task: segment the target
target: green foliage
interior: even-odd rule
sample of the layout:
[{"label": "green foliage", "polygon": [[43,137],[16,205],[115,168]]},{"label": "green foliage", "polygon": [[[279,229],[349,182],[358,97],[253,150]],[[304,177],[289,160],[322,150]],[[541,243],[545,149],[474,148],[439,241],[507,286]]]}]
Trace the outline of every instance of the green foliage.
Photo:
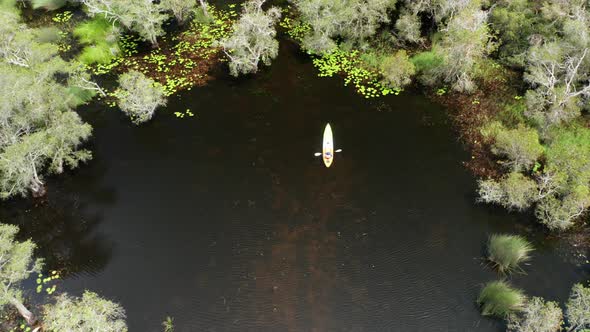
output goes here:
[{"label": "green foliage", "polygon": [[410,60],[414,65],[416,70],[420,75],[420,81],[427,82],[431,85],[435,85],[435,81],[430,77],[429,78],[428,73],[433,72],[437,68],[441,66],[444,60],[439,54],[433,51],[426,51],[415,54]]},{"label": "green foliage", "polygon": [[85,5],[89,15],[93,17],[97,15],[103,17],[112,22],[118,22],[127,28],[138,33],[142,39],[148,41],[154,46],[158,46],[157,38],[165,33],[162,27],[163,22],[167,19],[167,15],[163,13],[165,10],[160,3],[155,3],[151,0],[80,0],[81,3]]},{"label": "green foliage", "polygon": [[108,44],[104,43],[98,43],[100,44],[85,46],[77,58],[83,63],[89,65],[97,63],[100,64],[106,64],[112,61],[115,57],[113,50]]},{"label": "green foliage", "polygon": [[489,237],[487,249],[488,253],[488,258],[501,273],[510,273],[520,269],[520,264],[529,260],[530,258],[530,253],[533,249],[530,243],[526,239],[521,236],[500,234],[495,234]]},{"label": "green foliage", "polygon": [[74,35],[79,39],[82,44],[86,45],[82,50],[79,56],[80,61],[88,65],[96,63],[102,64],[106,64],[110,62],[119,54],[120,50],[118,45],[120,34],[118,27],[114,24],[110,22],[102,16],[95,16],[94,18],[79,25],[74,30]]},{"label": "green foliage", "polygon": [[566,314],[567,320],[570,326],[570,331],[582,331],[590,328],[590,288],[585,287],[581,284],[575,284],[572,288],[570,296],[566,304]]},{"label": "green foliage", "polygon": [[509,315],[507,320],[507,332],[556,332],[561,330],[563,315],[562,311],[558,303],[549,301],[545,302],[542,298],[534,297],[527,301],[521,312]]},{"label": "green foliage", "polygon": [[535,181],[517,172],[512,172],[505,176],[498,182],[494,180],[480,180],[478,183],[478,190],[479,200],[488,203],[492,203],[501,205],[509,209],[524,210],[530,207],[538,198],[538,190]]},{"label": "green foliage", "polygon": [[85,291],[82,298],[74,298],[64,293],[58,296],[55,304],[45,305],[43,319],[45,329],[52,332],[65,331],[70,331],[91,332],[95,331],[112,332],[127,332],[127,327],[125,321],[125,310],[118,304],[102,298],[93,292]]},{"label": "green foliage", "polygon": [[22,241],[17,241],[16,237],[19,230],[18,226],[9,225],[0,223],[0,285],[2,286],[0,290],[0,308],[7,304],[19,299],[20,297],[20,283],[28,278],[33,273],[39,272],[42,266],[42,260],[33,258],[33,252],[37,246],[30,240]]},{"label": "green foliage", "polygon": [[77,149],[90,135],[91,127],[81,121],[78,115],[71,110],[81,102],[79,95],[73,95],[74,90],[100,90],[96,84],[90,81],[88,74],[82,71],[78,63],[64,61],[58,54],[58,48],[53,44],[37,42],[38,31],[19,24],[17,17],[13,25],[3,27],[7,34],[0,34],[0,38],[6,38],[1,44],[0,54],[4,55],[0,61],[0,93],[2,100],[0,107],[0,197],[7,198],[17,195],[25,195],[30,191],[37,193],[43,191],[44,184],[42,178],[43,172],[62,173],[64,164],[75,168],[80,161],[84,161],[90,158],[90,152]]},{"label": "green foliage", "polygon": [[362,61],[359,59],[357,50],[351,51],[345,51],[338,49],[330,53],[325,53],[320,57],[313,57],[313,65],[320,70],[319,76],[324,77],[330,77],[337,73],[345,76],[345,85],[353,84],[358,93],[362,94],[366,98],[370,98],[392,94],[398,94],[402,90],[389,88],[384,86],[379,82],[380,78],[380,73],[366,68]]},{"label": "green foliage", "polygon": [[499,58],[504,62],[510,65],[521,67],[525,66],[526,53],[529,46],[529,38],[545,26],[539,24],[539,17],[531,3],[527,0],[503,0],[498,2],[491,12],[490,21],[493,30],[497,33],[500,40],[499,53]]},{"label": "green foliage", "polygon": [[524,294],[521,290],[513,288],[506,281],[494,281],[486,284],[480,293],[477,302],[481,307],[482,313],[485,316],[493,316],[501,318],[505,318],[510,314],[522,309],[526,299]]},{"label": "green foliage", "polygon": [[365,40],[375,34],[380,24],[390,22],[387,12],[395,6],[396,0],[354,0],[350,1],[338,0],[298,0],[293,3],[300,14],[303,22],[307,23],[311,28],[302,40],[302,45],[308,52],[316,54],[328,53],[334,51],[337,45],[333,38],[341,37],[350,42],[357,45],[363,45]]},{"label": "green foliage", "polygon": [[473,78],[477,63],[482,61],[494,49],[494,45],[491,41],[491,35],[487,22],[487,14],[479,7],[478,2],[474,1],[457,12],[449,21],[446,27],[442,32],[440,41],[436,42],[433,49],[443,61],[440,65],[424,72],[421,77],[424,83],[432,85],[441,79],[444,83],[451,84],[453,89],[460,92],[471,92],[476,88]]},{"label": "green foliage", "polygon": [[117,99],[117,103],[121,110],[128,115],[135,124],[140,124],[151,119],[157,107],[165,105],[166,101],[163,88],[160,84],[155,82],[141,73],[136,71],[132,71],[122,74],[119,78],[119,87],[114,94]]},{"label": "green foliage", "polygon": [[540,143],[537,131],[533,128],[529,128],[522,124],[518,124],[515,129],[508,129],[498,122],[490,122],[482,130],[483,135],[493,140],[492,151],[494,154],[508,159],[504,164],[514,172],[529,170],[543,153],[544,149]]},{"label": "green foliage", "polygon": [[546,149],[546,162],[541,179],[544,187],[542,198],[537,206],[536,214],[539,220],[551,229],[564,230],[572,226],[576,219],[580,217],[590,205],[590,129],[577,125],[555,127],[550,133],[550,141]]},{"label": "green foliage", "polygon": [[411,79],[415,72],[415,66],[410,60],[405,50],[400,50],[393,55],[387,56],[383,59],[380,65],[380,71],[383,76],[382,85],[396,89],[400,89],[411,83]]},{"label": "green foliage", "polygon": [[567,181],[571,187],[580,184],[588,185],[590,182],[590,129],[577,125],[556,128],[552,133],[551,141],[547,148],[546,154],[547,164],[547,168],[553,171],[564,172],[567,176]]},{"label": "green foliage", "polygon": [[497,119],[503,124],[508,127],[513,128],[521,124],[525,124],[527,121],[526,116],[525,118],[526,105],[522,99],[522,97],[516,96],[517,99],[511,102],[507,103],[497,115]]}]

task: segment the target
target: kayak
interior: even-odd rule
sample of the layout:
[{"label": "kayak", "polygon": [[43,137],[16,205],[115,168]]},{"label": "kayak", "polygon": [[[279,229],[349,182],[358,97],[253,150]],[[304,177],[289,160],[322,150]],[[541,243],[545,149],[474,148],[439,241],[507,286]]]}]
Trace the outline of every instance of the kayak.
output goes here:
[{"label": "kayak", "polygon": [[330,124],[327,124],[325,128],[323,137],[322,154],[323,160],[326,167],[330,167],[333,161],[334,155],[334,150],[332,130],[331,129]]}]

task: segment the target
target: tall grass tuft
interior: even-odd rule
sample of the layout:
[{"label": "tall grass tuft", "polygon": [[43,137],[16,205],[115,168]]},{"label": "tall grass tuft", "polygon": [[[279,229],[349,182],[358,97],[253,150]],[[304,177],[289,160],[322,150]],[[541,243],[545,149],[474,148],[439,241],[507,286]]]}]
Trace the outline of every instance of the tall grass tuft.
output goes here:
[{"label": "tall grass tuft", "polygon": [[488,245],[488,258],[501,273],[509,273],[514,271],[520,269],[519,264],[530,259],[530,253],[533,249],[532,245],[521,236],[516,235],[494,234],[489,238]]},{"label": "tall grass tuft", "polygon": [[487,283],[481,291],[477,301],[480,306],[482,311],[482,315],[487,316],[494,316],[504,318],[508,316],[509,314],[519,310],[523,307],[526,298],[524,294],[521,290],[513,288],[507,283],[504,281],[494,281]]}]

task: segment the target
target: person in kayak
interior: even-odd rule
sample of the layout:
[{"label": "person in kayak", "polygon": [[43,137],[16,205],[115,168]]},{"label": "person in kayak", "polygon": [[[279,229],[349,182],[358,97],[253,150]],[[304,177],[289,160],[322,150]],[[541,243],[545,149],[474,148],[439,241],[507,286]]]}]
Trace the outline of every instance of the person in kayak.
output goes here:
[{"label": "person in kayak", "polygon": [[325,158],[332,158],[332,153],[329,151],[328,150],[325,154]]}]

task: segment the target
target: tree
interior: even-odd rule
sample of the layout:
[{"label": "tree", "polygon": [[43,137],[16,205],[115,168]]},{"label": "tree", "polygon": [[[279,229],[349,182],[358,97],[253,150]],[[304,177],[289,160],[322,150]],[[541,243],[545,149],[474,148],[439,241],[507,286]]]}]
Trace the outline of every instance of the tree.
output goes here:
[{"label": "tree", "polygon": [[164,9],[160,4],[156,4],[151,0],[80,0],[86,7],[89,15],[92,16],[100,15],[113,23],[118,21],[127,28],[138,33],[143,39],[150,42],[154,47],[158,47],[157,37],[163,35],[162,23],[166,20],[167,16],[163,13]]},{"label": "tree", "polygon": [[550,140],[546,150],[546,163],[543,171],[543,175],[538,178],[539,186],[539,201],[536,211],[537,218],[551,229],[564,230],[572,226],[577,218],[583,215],[590,205],[590,130],[581,126],[570,126],[568,127],[556,127],[551,131]]},{"label": "tree", "polygon": [[496,155],[508,158],[508,161],[503,164],[514,172],[529,170],[534,164],[544,151],[543,147],[540,143],[538,134],[536,130],[520,124],[514,129],[505,128],[500,122],[491,122],[482,131],[483,136],[493,140],[491,151]]},{"label": "tree", "polygon": [[124,332],[128,330],[125,321],[125,310],[118,304],[102,298],[95,293],[86,290],[81,298],[75,298],[65,294],[58,296],[55,304],[45,305],[43,318],[45,327],[48,331],[57,332],[65,331],[94,332]]},{"label": "tree", "polygon": [[380,64],[380,71],[383,76],[383,80],[382,83],[393,88],[402,88],[411,83],[411,78],[415,73],[415,66],[410,60],[405,50],[399,50],[394,55],[386,56]]},{"label": "tree", "polygon": [[546,303],[541,297],[534,297],[529,300],[526,303],[519,313],[509,315],[507,321],[507,331],[514,332],[553,332],[560,331],[563,314],[561,309],[557,303],[548,301]]},{"label": "tree", "polygon": [[462,92],[472,92],[475,88],[475,84],[472,77],[475,66],[480,61],[493,50],[494,44],[490,41],[491,35],[487,24],[488,12],[479,9],[479,1],[470,1],[469,5],[458,11],[455,15],[450,18],[446,27],[441,30],[442,34],[440,41],[433,46],[433,50],[444,60],[440,66],[433,68],[432,72],[425,74],[433,76],[429,80],[441,80],[446,83],[451,84],[454,90]]},{"label": "tree", "polygon": [[585,185],[576,186],[576,190],[567,194],[559,196],[548,196],[539,201],[535,212],[538,219],[549,228],[553,230],[565,230],[571,227],[576,219],[583,215],[583,214],[590,205],[590,191]]},{"label": "tree", "polygon": [[572,291],[566,305],[566,315],[569,327],[568,331],[581,331],[590,328],[590,288],[585,287],[581,284],[576,284],[572,287]]},{"label": "tree", "polygon": [[423,38],[421,36],[421,25],[419,16],[409,11],[404,11],[400,16],[396,22],[395,26],[401,39],[411,43],[418,43],[423,41]]},{"label": "tree", "polygon": [[82,142],[89,137],[91,129],[89,125],[83,123],[71,109],[84,102],[101,88],[89,79],[89,75],[83,71],[78,63],[65,61],[59,56],[57,47],[49,43],[38,43],[34,37],[38,34],[38,30],[28,28],[16,19],[11,25],[2,27],[7,33],[0,36],[0,77],[0,99],[0,197],[7,198],[16,195],[25,195],[29,190],[38,195],[45,193],[42,174],[45,170],[56,173],[62,173],[64,164],[74,167],[80,162],[90,158],[90,152],[83,150],[77,151]]},{"label": "tree", "polygon": [[274,25],[280,17],[280,11],[277,7],[272,7],[265,12],[261,9],[265,0],[250,0],[244,4],[242,15],[238,21],[234,24],[234,30],[232,34],[219,43],[230,60],[230,71],[233,76],[237,76],[240,74],[255,73],[258,69],[258,64],[261,60],[265,65],[270,65],[272,59],[276,57],[278,53],[278,42],[275,38],[276,32]]},{"label": "tree", "polygon": [[436,23],[443,27],[448,19],[456,15],[460,11],[469,6],[480,6],[480,0],[422,0],[418,1],[412,0],[405,0],[405,8],[415,15],[419,13],[425,13],[432,17]]},{"label": "tree", "polygon": [[195,0],[162,0],[160,3],[163,9],[167,10],[172,12],[179,24],[184,24],[189,17],[192,13],[195,6]]},{"label": "tree", "polygon": [[138,71],[132,71],[122,74],[119,78],[119,88],[114,92],[117,99],[117,103],[121,110],[129,116],[136,125],[147,121],[151,119],[157,107],[166,105],[166,100],[162,86]]},{"label": "tree", "polygon": [[534,34],[549,34],[545,31],[549,25],[539,24],[541,20],[528,0],[502,0],[496,2],[496,6],[491,10],[490,23],[493,29],[497,31],[500,42],[499,49],[499,60],[512,66],[524,67],[527,55],[527,51],[530,45],[529,40]]},{"label": "tree", "polygon": [[42,264],[42,260],[33,258],[33,252],[37,246],[30,240],[20,242],[16,240],[16,236],[19,230],[17,226],[4,224],[0,224],[0,308],[10,303],[17,309],[30,326],[36,321],[33,314],[24,306],[20,289],[20,283],[28,278],[33,273],[37,273],[41,270]]},{"label": "tree", "polygon": [[499,182],[492,180],[480,180],[478,192],[481,201],[488,203],[493,203],[501,205],[509,209],[524,210],[530,207],[536,201],[538,190],[535,181],[517,172],[513,172],[502,178]]},{"label": "tree", "polygon": [[526,71],[524,78],[530,83],[533,89],[527,92],[526,96],[528,109],[525,114],[538,123],[541,129],[545,131],[550,127],[576,118],[580,113],[580,103],[590,95],[590,62],[589,58],[590,38],[590,14],[586,8],[586,3],[580,0],[568,1],[552,0],[544,2],[542,9],[542,18],[547,21],[546,25],[554,27],[560,33],[555,33],[539,41],[529,49],[528,53]]},{"label": "tree", "polygon": [[340,0],[298,0],[294,2],[301,16],[302,20],[311,26],[311,31],[303,37],[303,47],[311,53],[324,53],[332,51],[336,46],[334,38],[341,37],[354,44],[363,44],[366,38],[374,35],[381,23],[389,23],[388,10],[393,9],[397,0],[354,0],[350,1]]}]

